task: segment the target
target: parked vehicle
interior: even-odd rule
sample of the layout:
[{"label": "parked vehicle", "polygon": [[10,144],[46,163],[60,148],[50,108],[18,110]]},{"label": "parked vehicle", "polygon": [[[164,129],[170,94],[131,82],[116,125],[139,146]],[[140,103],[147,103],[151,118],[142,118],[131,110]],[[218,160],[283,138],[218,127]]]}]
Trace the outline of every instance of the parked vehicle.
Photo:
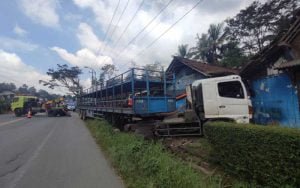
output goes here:
[{"label": "parked vehicle", "polygon": [[232,120],[238,123],[249,123],[251,115],[249,109],[251,106],[250,100],[248,98],[246,89],[240,77],[240,76],[235,75],[220,77],[198,80],[191,85],[187,87],[187,99],[201,120],[214,119],[225,119]]},{"label": "parked vehicle", "polygon": [[31,109],[32,115],[34,115],[39,112],[43,112],[44,110],[39,102],[37,97],[33,96],[15,96],[11,104],[11,108],[13,112],[14,112],[17,117],[24,115]]},{"label": "parked vehicle", "polygon": [[70,103],[65,106],[67,106],[67,110],[70,111],[75,111],[76,109],[76,108],[75,104],[71,103]]},{"label": "parked vehicle", "polygon": [[45,110],[48,117],[65,116],[70,116],[70,113],[68,111],[67,106],[64,101],[64,99],[63,97],[53,100],[47,101],[44,105]]},{"label": "parked vehicle", "polygon": [[249,109],[249,101],[245,87],[240,77],[236,75],[205,79],[194,81],[192,85],[186,87],[186,93],[181,96],[186,97],[186,101],[185,110],[176,110],[176,103],[174,75],[167,75],[163,72],[156,74],[159,78],[149,77],[149,74],[154,75],[150,70],[134,68],[110,80],[109,83],[114,83],[104,87],[94,86],[94,88],[87,89],[78,99],[78,107],[80,116],[83,120],[87,117],[93,118],[98,117],[105,118],[114,125],[118,126],[122,129],[133,129],[138,130],[147,127],[156,134],[162,136],[203,135],[203,123],[208,120],[232,120],[241,123],[248,123],[250,118]]}]

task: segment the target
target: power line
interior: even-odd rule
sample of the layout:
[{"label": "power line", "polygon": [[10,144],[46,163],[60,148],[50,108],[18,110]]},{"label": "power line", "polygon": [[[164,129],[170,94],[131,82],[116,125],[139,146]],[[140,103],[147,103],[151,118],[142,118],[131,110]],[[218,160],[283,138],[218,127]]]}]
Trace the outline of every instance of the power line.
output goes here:
[{"label": "power line", "polygon": [[111,37],[112,37],[121,19],[127,8],[129,4],[129,1],[131,0],[127,0],[126,4],[122,12],[119,17],[119,18],[114,28],[111,33]]},{"label": "power line", "polygon": [[[105,43],[107,36],[107,35],[109,31],[112,24],[113,20],[115,16],[120,3],[120,0],[118,0],[118,3],[114,11],[113,15],[111,19],[108,27],[105,34],[103,42],[104,44],[104,49],[106,45],[106,43]],[[100,51],[100,48],[97,52],[98,55]],[[102,49],[101,51],[103,51]]]},{"label": "power line", "polygon": [[113,47],[114,49],[116,46],[119,42],[129,27],[133,21],[135,19],[137,14],[142,7],[145,1],[146,0],[142,0],[142,1],[139,6],[135,13],[134,14],[131,19],[126,26],[124,30],[117,40]]},{"label": "power line", "polygon": [[[119,17],[118,21],[117,21],[116,25],[111,33],[111,37],[112,37],[117,27],[117,26],[119,23],[121,19],[127,8],[129,4],[129,1],[131,0],[127,0],[127,2],[122,12]],[[106,57],[102,60],[101,65],[104,61],[105,63],[105,61],[107,57]],[[103,52],[105,49],[104,47]]]},{"label": "power line", "polygon": [[[139,12],[143,5],[145,1],[146,0],[142,0],[138,8],[133,15],[131,19],[126,26],[122,33],[117,40],[117,42],[113,45],[112,49],[113,47],[114,49],[119,42],[123,36],[124,35],[131,24],[136,17],[137,13]],[[102,61],[102,64],[105,60],[106,62],[107,57],[107,55]],[[129,1],[129,0],[127,2],[128,5]],[[121,15],[124,13],[122,11],[122,14]],[[127,8],[127,4],[126,6]],[[119,17],[121,18],[121,16]],[[124,11],[125,13],[125,10]]]},{"label": "power line", "polygon": [[159,22],[147,32],[139,39],[139,41],[143,41],[143,39],[145,39],[149,33],[153,32],[155,28],[159,26],[161,23]]},{"label": "power line", "polygon": [[163,36],[169,31],[179,22],[186,16],[201,3],[205,0],[199,0],[193,7],[182,16],[176,21],[168,28],[159,36],[150,43],[141,51],[136,55],[136,57],[142,54],[145,50],[149,48],[155,43]]},{"label": "power line", "polygon": [[122,52],[124,52],[127,47],[134,42],[139,35],[145,31],[148,26],[149,28],[150,23],[151,25],[155,19],[164,11],[165,11],[166,8],[170,5],[172,1],[173,1],[175,0],[171,0],[152,18],[152,20],[147,23],[142,30],[139,31],[130,41],[126,46],[119,54],[118,56],[122,54]]}]

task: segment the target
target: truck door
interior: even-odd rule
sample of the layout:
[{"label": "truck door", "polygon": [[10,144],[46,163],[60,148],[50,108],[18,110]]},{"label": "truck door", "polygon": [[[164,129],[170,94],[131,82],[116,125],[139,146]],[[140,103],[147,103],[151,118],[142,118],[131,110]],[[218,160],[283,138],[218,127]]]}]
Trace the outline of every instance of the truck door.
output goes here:
[{"label": "truck door", "polygon": [[248,101],[245,88],[241,81],[239,80],[233,80],[235,81],[217,82],[218,94],[219,95],[218,100],[219,116],[222,118],[243,119],[245,119],[249,118],[248,109]]},{"label": "truck door", "polygon": [[210,82],[208,83],[203,83],[202,86],[203,99],[204,107],[205,118],[217,118],[219,113],[218,106],[218,101],[216,100],[218,96],[216,90],[217,90],[215,82]]}]

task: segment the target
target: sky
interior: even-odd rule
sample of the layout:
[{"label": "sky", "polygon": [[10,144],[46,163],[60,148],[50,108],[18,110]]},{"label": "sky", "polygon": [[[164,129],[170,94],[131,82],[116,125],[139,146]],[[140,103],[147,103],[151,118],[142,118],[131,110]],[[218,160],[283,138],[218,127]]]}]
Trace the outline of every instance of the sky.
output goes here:
[{"label": "sky", "polygon": [[[141,66],[159,61],[166,69],[176,52],[179,44],[188,44],[191,48],[195,43],[195,35],[206,32],[210,24],[223,22],[226,18],[232,17],[251,3],[254,0],[202,0],[200,4],[169,30],[170,26],[178,20],[194,6],[200,0],[97,0],[1,0],[0,5],[0,82],[12,82],[19,86],[23,84],[61,94],[66,93],[65,89],[58,88],[53,90],[39,84],[39,80],[45,80],[49,79],[46,73],[49,68],[56,68],[58,64],[67,64],[71,66],[78,66],[85,71],[81,76],[81,84],[89,88],[91,80],[89,70],[83,67],[92,67],[99,75],[101,66],[105,64],[115,64],[119,73],[127,70],[134,62],[137,66]],[[153,43],[157,38],[167,31],[160,39]]]}]

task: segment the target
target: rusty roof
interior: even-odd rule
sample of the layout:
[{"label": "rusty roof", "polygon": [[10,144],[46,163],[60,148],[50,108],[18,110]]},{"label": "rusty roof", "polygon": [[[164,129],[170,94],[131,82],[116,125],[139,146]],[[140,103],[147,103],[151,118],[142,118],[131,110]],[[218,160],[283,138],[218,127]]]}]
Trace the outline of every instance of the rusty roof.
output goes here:
[{"label": "rusty roof", "polygon": [[276,67],[276,69],[282,69],[294,67],[300,66],[300,59],[296,59],[291,61],[283,63]]},{"label": "rusty roof", "polygon": [[295,14],[293,18],[289,27],[278,35],[269,45],[259,52],[252,58],[243,67],[240,71],[240,75],[242,76],[251,75],[257,71],[259,69],[267,66],[263,64],[271,63],[266,61],[269,57],[273,58],[278,57],[280,50],[282,50],[282,47],[287,46],[299,35],[300,31],[300,8]]},{"label": "rusty roof", "polygon": [[206,76],[216,76],[223,75],[238,74],[238,70],[225,67],[217,65],[213,65],[194,60],[189,59],[176,56],[175,55],[171,63],[167,69],[166,72],[174,71],[175,67],[176,68],[175,64],[179,62],[202,74]]}]

